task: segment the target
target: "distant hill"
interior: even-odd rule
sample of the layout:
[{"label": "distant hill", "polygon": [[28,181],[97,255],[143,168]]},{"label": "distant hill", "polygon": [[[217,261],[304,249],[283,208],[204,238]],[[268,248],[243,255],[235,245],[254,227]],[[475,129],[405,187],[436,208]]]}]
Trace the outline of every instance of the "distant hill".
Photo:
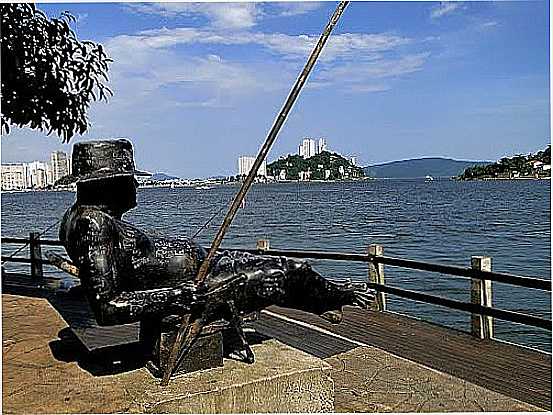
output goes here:
[{"label": "distant hill", "polygon": [[396,161],[364,167],[365,174],[370,177],[381,178],[411,178],[424,177],[428,175],[434,177],[451,177],[460,175],[466,168],[479,165],[485,165],[493,162],[487,161],[464,161],[445,158],[422,158],[418,159],[413,159]]},{"label": "distant hill", "polygon": [[155,172],[151,177],[151,180],[157,181],[161,181],[178,179],[178,177],[168,175],[164,173],[159,172]]}]

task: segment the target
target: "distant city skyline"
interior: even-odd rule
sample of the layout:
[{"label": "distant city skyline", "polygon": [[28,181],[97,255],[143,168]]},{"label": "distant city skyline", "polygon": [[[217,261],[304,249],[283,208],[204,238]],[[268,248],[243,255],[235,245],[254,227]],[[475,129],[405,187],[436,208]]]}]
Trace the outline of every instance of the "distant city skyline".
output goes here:
[{"label": "distant city skyline", "polygon": [[49,161],[38,160],[34,160],[30,162],[20,162],[2,163],[0,178],[0,189],[5,190],[36,189],[42,189],[54,185],[56,181],[72,173],[71,157],[63,151],[56,150],[49,155]]},{"label": "distant city skyline", "polygon": [[[539,151],[550,142],[549,67],[549,3],[545,1],[525,2],[351,2],[267,159],[271,161],[284,154],[298,154],[298,140],[305,137],[324,137],[344,154],[355,155],[359,166],[423,157],[445,157],[460,160],[496,160],[502,157]],[[229,175],[236,171],[236,159],[245,153],[254,156],[336,3],[290,3],[88,3],[41,4],[37,7],[54,17],[66,10],[77,16],[76,31],[79,38],[101,42],[114,60],[110,72],[110,85],[115,94],[108,104],[96,103],[90,108],[91,130],[71,143],[91,139],[127,137],[134,143],[137,165],[147,171],[161,171],[184,178]],[[10,135],[1,137],[2,162],[31,162],[58,149],[70,154],[71,145],[62,145],[57,137],[27,129],[13,128]]]}]

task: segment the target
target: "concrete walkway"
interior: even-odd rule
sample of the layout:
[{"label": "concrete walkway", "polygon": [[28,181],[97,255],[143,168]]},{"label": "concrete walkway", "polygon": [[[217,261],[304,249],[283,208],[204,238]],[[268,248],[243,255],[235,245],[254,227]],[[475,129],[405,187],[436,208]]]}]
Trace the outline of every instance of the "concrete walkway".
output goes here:
[{"label": "concrete walkway", "polygon": [[421,365],[395,356],[379,349],[371,347],[359,347],[349,351],[324,360],[333,366],[331,376],[335,383],[335,409],[340,412],[391,412],[395,413],[418,412],[467,412],[544,411],[541,409],[460,379],[428,368]]},{"label": "concrete walkway", "polygon": [[[45,299],[32,298],[3,294],[2,299],[3,335],[3,386],[2,413],[119,412],[143,412],[148,409],[148,403],[142,400],[144,388],[155,394],[153,382],[144,377],[141,384],[124,380],[136,375],[137,368],[127,367],[123,356],[119,367],[112,368],[116,375],[104,372],[92,362],[76,362],[80,347],[63,320]],[[455,412],[478,411],[535,411],[540,409],[535,407],[407,360],[395,356],[380,349],[371,347],[356,347],[325,359],[332,368],[330,372],[335,388],[335,411],[340,412]],[[247,366],[235,361],[236,370],[247,370]],[[72,347],[64,347],[65,353],[60,352],[62,343],[66,345],[72,342]],[[74,350],[75,356],[68,355],[66,350]],[[267,360],[274,359],[279,356],[267,356]],[[262,354],[257,357],[263,359]]]}]

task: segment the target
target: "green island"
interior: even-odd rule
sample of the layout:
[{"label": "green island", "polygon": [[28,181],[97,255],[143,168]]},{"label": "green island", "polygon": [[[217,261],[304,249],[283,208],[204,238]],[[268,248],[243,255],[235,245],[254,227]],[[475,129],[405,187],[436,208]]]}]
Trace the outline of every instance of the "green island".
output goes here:
[{"label": "green island", "polygon": [[497,179],[515,179],[546,178],[551,177],[550,145],[545,149],[534,154],[522,155],[516,155],[512,157],[504,157],[495,163],[484,165],[480,165],[467,168],[461,175],[456,178],[459,180],[474,180]]},{"label": "green island", "polygon": [[313,156],[308,158],[304,158],[298,155],[289,155],[281,158],[267,165],[267,174],[281,180],[338,180],[363,178],[365,176],[363,168],[354,165],[347,159],[336,153],[325,151]]}]

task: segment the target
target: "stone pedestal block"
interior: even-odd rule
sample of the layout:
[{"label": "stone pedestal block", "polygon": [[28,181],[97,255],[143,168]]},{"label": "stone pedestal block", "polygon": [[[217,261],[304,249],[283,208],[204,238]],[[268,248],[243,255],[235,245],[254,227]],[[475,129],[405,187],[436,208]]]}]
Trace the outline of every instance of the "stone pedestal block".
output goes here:
[{"label": "stone pedestal block", "polygon": [[334,385],[330,375],[330,366],[319,359],[285,345],[275,340],[269,340],[253,346],[256,362],[250,365],[225,358],[224,367],[190,373],[173,378],[165,389],[156,384],[152,386],[150,381],[138,386],[140,390],[132,389],[133,401],[140,406],[140,411],[151,413],[209,413],[334,412]]}]

